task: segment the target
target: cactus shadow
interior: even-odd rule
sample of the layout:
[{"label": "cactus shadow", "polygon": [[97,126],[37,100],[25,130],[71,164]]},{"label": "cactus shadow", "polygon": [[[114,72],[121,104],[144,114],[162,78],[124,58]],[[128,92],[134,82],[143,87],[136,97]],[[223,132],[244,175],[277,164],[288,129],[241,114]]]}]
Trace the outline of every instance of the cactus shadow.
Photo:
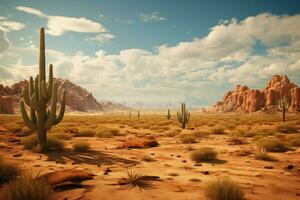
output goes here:
[{"label": "cactus shadow", "polygon": [[75,152],[71,150],[64,150],[66,151],[54,152],[47,152],[46,154],[48,157],[48,161],[55,161],[56,163],[63,164],[71,163],[74,164],[89,164],[94,165],[111,164],[120,163],[136,165],[136,164],[140,163],[138,162],[137,161],[118,157],[114,155],[98,151],[93,151],[93,150],[85,152]]}]

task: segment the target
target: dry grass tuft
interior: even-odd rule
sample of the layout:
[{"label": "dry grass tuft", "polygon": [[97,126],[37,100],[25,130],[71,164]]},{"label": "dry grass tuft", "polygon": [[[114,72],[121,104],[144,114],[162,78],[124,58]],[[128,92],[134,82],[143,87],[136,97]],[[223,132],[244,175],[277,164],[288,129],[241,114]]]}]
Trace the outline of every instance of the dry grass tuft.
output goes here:
[{"label": "dry grass tuft", "polygon": [[215,160],[217,156],[217,152],[212,148],[208,147],[203,147],[201,148],[200,148],[192,152],[191,153],[191,159],[196,162],[200,162],[205,161],[203,162],[211,161]]},{"label": "dry grass tuft", "polygon": [[205,189],[205,195],[211,200],[243,200],[245,195],[242,189],[239,184],[233,181],[228,178],[218,178],[218,179],[210,181],[206,184]]}]

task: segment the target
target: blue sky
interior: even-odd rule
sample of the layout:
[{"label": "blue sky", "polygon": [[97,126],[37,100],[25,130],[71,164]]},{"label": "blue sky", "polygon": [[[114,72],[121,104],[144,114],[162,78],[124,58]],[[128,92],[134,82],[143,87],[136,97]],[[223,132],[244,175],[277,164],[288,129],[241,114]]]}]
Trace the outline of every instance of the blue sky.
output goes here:
[{"label": "blue sky", "polygon": [[54,64],[57,76],[64,77],[91,90],[98,99],[108,99],[133,103],[139,101],[150,102],[176,102],[183,100],[194,105],[210,105],[222,97],[224,92],[239,83],[259,88],[263,87],[273,74],[287,74],[295,83],[300,84],[299,75],[300,30],[294,27],[300,27],[299,21],[300,1],[239,1],[235,0],[227,1],[177,1],[173,0],[147,1],[96,0],[76,1],[43,1],[39,0],[25,1],[1,0],[0,7],[0,44],[3,44],[0,52],[0,84],[10,84],[28,77],[32,73],[36,73],[38,34],[39,27],[44,26],[47,31],[47,36],[48,61]]}]

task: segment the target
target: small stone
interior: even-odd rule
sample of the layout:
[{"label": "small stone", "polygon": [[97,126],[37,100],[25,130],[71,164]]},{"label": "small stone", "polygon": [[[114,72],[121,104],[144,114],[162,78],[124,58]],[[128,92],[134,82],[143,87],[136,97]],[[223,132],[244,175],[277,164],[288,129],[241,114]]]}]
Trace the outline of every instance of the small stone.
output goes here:
[{"label": "small stone", "polygon": [[177,155],[177,158],[180,158],[181,156],[182,155]]},{"label": "small stone", "polygon": [[272,166],[266,166],[263,168],[268,169],[274,169],[274,167]]},{"label": "small stone", "polygon": [[296,193],[296,196],[300,196],[300,193]]},{"label": "small stone", "polygon": [[206,175],[210,174],[209,173],[209,171],[203,171],[202,173]]},{"label": "small stone", "polygon": [[262,174],[259,172],[257,172],[252,175],[255,177],[261,177]]},{"label": "small stone", "polygon": [[37,164],[33,165],[33,167],[41,167],[41,165],[40,164]]},{"label": "small stone", "polygon": [[294,165],[290,164],[288,165],[287,165],[286,169],[290,170],[294,168]]},{"label": "small stone", "polygon": [[188,162],[186,160],[182,160],[183,164],[184,163]]},{"label": "small stone", "polygon": [[19,157],[23,155],[22,153],[17,153],[12,155],[14,156],[12,157]]},{"label": "small stone", "polygon": [[107,175],[108,175],[109,172],[113,172],[112,171],[110,168],[106,168],[102,171],[105,172],[102,174]]},{"label": "small stone", "polygon": [[251,163],[251,161],[249,160],[244,161],[247,163]]},{"label": "small stone", "polygon": [[155,153],[151,153],[151,155],[155,155]]},{"label": "small stone", "polygon": [[75,162],[70,163],[73,165],[74,165],[77,163]]},{"label": "small stone", "polygon": [[193,166],[202,166],[202,164],[201,163],[197,163]]}]

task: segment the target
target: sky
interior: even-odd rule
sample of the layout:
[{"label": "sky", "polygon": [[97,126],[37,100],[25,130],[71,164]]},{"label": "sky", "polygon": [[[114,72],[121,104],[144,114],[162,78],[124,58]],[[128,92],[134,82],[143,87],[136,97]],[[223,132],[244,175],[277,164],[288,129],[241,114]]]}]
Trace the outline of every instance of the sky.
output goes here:
[{"label": "sky", "polygon": [[104,99],[133,104],[139,102],[151,104],[177,103],[183,101],[192,106],[209,106],[221,99],[226,91],[231,90],[238,84],[260,89],[276,74],[285,74],[296,84],[300,85],[300,1],[290,0],[250,0],[230,0],[226,1],[216,0],[92,0],[17,0],[0,0],[0,84],[9,85],[21,80],[27,79],[38,72],[38,34],[40,26],[46,28],[46,52],[47,64],[53,63],[55,77],[65,78],[91,91],[97,99]]}]

